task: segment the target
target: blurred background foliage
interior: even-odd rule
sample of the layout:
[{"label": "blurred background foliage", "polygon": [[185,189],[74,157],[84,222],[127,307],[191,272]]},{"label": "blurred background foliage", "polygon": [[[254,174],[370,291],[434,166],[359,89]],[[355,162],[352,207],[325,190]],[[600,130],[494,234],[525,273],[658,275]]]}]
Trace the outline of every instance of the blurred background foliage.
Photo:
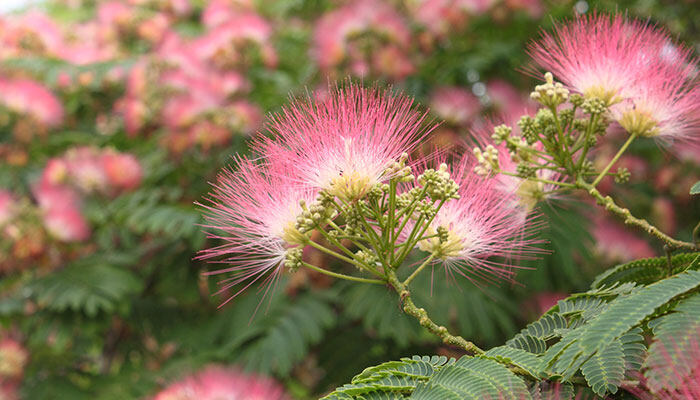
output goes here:
[{"label": "blurred background foliage", "polygon": [[[346,284],[303,270],[280,280],[273,295],[265,298],[254,288],[219,308],[232,292],[213,296],[220,276],[206,277],[201,273],[217,269],[194,258],[207,242],[198,225],[203,222],[194,202],[203,199],[216,175],[233,154],[246,152],[246,137],[262,127],[265,114],[277,111],[292,96],[325,91],[329,82],[350,76],[367,84],[389,85],[414,97],[441,122],[424,148],[448,147],[495,122],[511,122],[533,109],[527,95],[537,80],[521,71],[529,66],[525,45],[557,20],[595,11],[626,13],[665,26],[678,40],[698,49],[700,37],[700,10],[693,1],[415,0],[110,0],[53,0],[37,8],[0,17],[0,227],[0,398],[57,399],[115,399],[151,397],[170,384],[211,364],[232,365],[276,379],[291,398],[314,398],[345,382],[367,366],[413,354],[460,355],[442,345],[399,311],[397,300],[385,288]],[[439,269],[416,280],[415,298],[439,323],[485,347],[501,344],[560,298],[588,287],[592,276],[617,262],[661,253],[660,247],[608,218],[587,201],[571,196],[539,205],[550,255],[525,262],[514,283],[496,286],[446,278]],[[631,182],[613,189],[609,181],[601,189],[614,192],[625,206],[686,241],[700,210],[687,191],[698,178],[700,154],[691,148],[678,160],[652,142],[638,141],[620,163],[632,172]],[[597,154],[605,161],[620,139],[613,131]],[[310,252],[304,255],[324,263],[322,254]]]}]

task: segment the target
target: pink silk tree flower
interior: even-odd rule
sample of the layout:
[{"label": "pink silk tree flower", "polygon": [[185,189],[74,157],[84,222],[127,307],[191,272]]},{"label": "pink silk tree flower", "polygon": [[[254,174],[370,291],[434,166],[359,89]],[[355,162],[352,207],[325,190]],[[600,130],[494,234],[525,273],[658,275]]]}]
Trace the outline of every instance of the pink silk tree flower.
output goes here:
[{"label": "pink silk tree flower", "polygon": [[100,157],[103,169],[110,187],[119,190],[132,190],[140,185],[143,175],[143,169],[136,157],[130,154],[120,153],[112,150],[108,150],[102,153]]},{"label": "pink silk tree flower", "polygon": [[628,133],[646,137],[651,137],[665,142],[700,143],[700,136],[697,131],[700,127],[700,88],[694,80],[688,79],[698,68],[697,61],[682,57],[690,62],[679,65],[659,63],[655,68],[650,68],[643,73],[634,85],[624,89],[626,99],[612,107],[611,112],[612,116]]},{"label": "pink silk tree flower", "polygon": [[278,383],[267,377],[244,373],[236,369],[226,369],[221,367],[211,366],[202,371],[170,385],[155,396],[153,400],[263,400],[284,400],[288,398],[283,389]]},{"label": "pink silk tree flower", "polygon": [[417,147],[420,141],[430,130],[423,127],[425,115],[413,109],[413,101],[406,97],[375,89],[367,89],[349,84],[345,87],[333,90],[323,99],[316,98],[294,102],[268,123],[271,138],[259,135],[255,146],[258,154],[285,165],[291,179],[301,184],[321,190],[349,201],[360,198],[376,184],[387,182],[387,169],[405,153],[409,153]]},{"label": "pink silk tree flower", "polygon": [[46,209],[43,216],[44,225],[48,232],[58,240],[65,242],[76,242],[83,241],[89,238],[90,234],[90,229],[85,218],[79,209],[74,205],[62,205],[64,206]]},{"label": "pink silk tree flower", "polygon": [[[541,225],[534,214],[523,218],[512,197],[514,193],[506,194],[498,187],[498,183],[491,179],[484,179],[473,172],[475,164],[471,157],[466,156],[450,168],[445,163],[440,166],[440,171],[448,173],[459,186],[458,194],[459,198],[445,202],[426,231],[427,236],[440,235],[444,237],[433,237],[419,242],[417,246],[420,250],[430,253],[444,264],[447,273],[451,276],[456,273],[471,280],[475,279],[488,281],[511,280],[514,273],[509,261],[515,259],[531,258],[546,251],[537,247],[543,242],[533,237]],[[428,165],[423,165],[415,174],[420,175]],[[411,231],[412,227],[408,226],[401,235]],[[495,256],[502,260],[491,260]]]},{"label": "pink silk tree flower", "polygon": [[665,34],[646,23],[629,19],[623,16],[610,16],[602,14],[594,14],[587,16],[581,16],[567,24],[556,26],[553,34],[543,33],[540,40],[530,44],[528,51],[537,65],[553,74],[572,90],[580,93],[587,97],[597,97],[611,105],[626,98],[626,90],[634,86],[643,73],[658,62],[656,58],[643,56],[643,50],[649,48],[658,48],[668,40]]},{"label": "pink silk tree flower", "polygon": [[207,205],[203,205],[206,221],[203,226],[209,237],[221,240],[223,244],[200,251],[198,258],[223,263],[232,263],[230,267],[212,272],[209,274],[232,273],[231,277],[223,281],[219,294],[227,291],[237,285],[242,284],[242,288],[223,303],[225,304],[255,282],[263,278],[266,285],[274,283],[282,271],[288,249],[303,246],[304,239],[296,228],[297,217],[303,212],[302,203],[310,204],[315,198],[317,193],[313,190],[288,181],[287,176],[291,173],[279,164],[259,164],[245,158],[237,158],[235,164],[235,168],[225,169],[219,174],[217,182],[209,196]]},{"label": "pink silk tree flower", "polygon": [[0,103],[14,111],[21,114],[27,114],[48,127],[54,127],[62,123],[64,115],[64,110],[62,105],[58,98],[47,88],[43,85],[35,81],[27,79],[8,79],[0,77]]},{"label": "pink silk tree flower", "polygon": [[0,383],[4,383],[8,380],[12,380],[16,381],[21,379],[24,373],[25,368],[29,358],[29,354],[22,344],[11,338],[8,337],[0,339]]}]

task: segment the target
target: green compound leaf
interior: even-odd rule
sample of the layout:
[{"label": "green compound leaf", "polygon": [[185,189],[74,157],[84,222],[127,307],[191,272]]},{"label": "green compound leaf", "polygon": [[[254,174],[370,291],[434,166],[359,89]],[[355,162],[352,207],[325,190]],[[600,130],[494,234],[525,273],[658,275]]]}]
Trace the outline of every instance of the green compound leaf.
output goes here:
[{"label": "green compound leaf", "polygon": [[566,319],[558,313],[546,314],[538,320],[528,325],[519,333],[507,342],[506,345],[515,348],[521,349],[534,354],[543,354],[546,350],[546,341],[550,339],[558,336],[557,331],[568,327]]},{"label": "green compound leaf", "polygon": [[523,379],[515,375],[503,365],[491,359],[482,357],[463,357],[454,364],[443,368],[437,373],[425,384],[419,385],[410,398],[422,400],[429,399],[497,399],[510,400],[531,399],[531,395]]},{"label": "green compound leaf", "polygon": [[609,344],[606,348],[590,357],[581,367],[581,371],[594,392],[602,397],[607,393],[616,393],[619,386],[624,376],[625,366],[625,361],[622,342],[618,339]]},{"label": "green compound leaf", "polygon": [[[619,265],[606,271],[597,277],[591,286],[592,289],[600,289],[604,287],[609,287],[619,283],[634,282],[640,284],[650,284],[659,280],[668,274],[668,261],[666,257],[642,259]],[[698,269],[700,266],[700,252],[684,253],[673,256],[671,260],[672,269],[671,273],[678,273],[687,269]]]},{"label": "green compound leaf", "polygon": [[696,294],[678,304],[673,312],[658,319],[654,329],[655,339],[649,349],[649,353],[644,365],[646,369],[647,386],[654,392],[666,389],[673,390],[683,383],[684,379],[690,374],[694,361],[693,357],[698,354],[700,343],[700,295]]},{"label": "green compound leaf", "polygon": [[[579,328],[569,331],[561,340],[547,351],[542,360],[542,368],[563,376],[567,381],[580,369],[586,369],[585,375],[590,382],[595,382],[598,393],[612,392],[616,388],[627,361],[621,337],[636,325],[654,313],[656,309],[662,306],[675,297],[695,288],[700,285],[700,271],[688,271],[640,289],[612,301],[607,309]],[[636,337],[629,337],[624,340],[627,343],[636,341]],[[639,334],[635,330],[632,334]],[[591,363],[587,364],[592,359]]]},{"label": "green compound leaf", "polygon": [[484,355],[485,357],[492,358],[504,364],[511,364],[519,367],[526,371],[534,378],[538,378],[540,374],[539,367],[540,362],[537,355],[518,348],[507,346],[500,346],[488,350]]},{"label": "green compound leaf", "polygon": [[419,382],[425,382],[441,368],[455,364],[455,359],[442,356],[414,356],[410,358],[403,358],[399,361],[392,361],[368,368],[352,379],[351,383],[338,388],[321,400],[361,399],[402,399],[404,394],[410,394]]},{"label": "green compound leaf", "polygon": [[140,291],[143,285],[140,279],[132,272],[124,266],[110,264],[107,256],[102,260],[98,257],[87,257],[61,270],[41,278],[31,283],[27,288],[39,306],[54,311],[60,312],[68,310],[76,311],[82,311],[89,316],[95,316],[99,311],[114,312],[119,303],[127,300],[129,296]]}]

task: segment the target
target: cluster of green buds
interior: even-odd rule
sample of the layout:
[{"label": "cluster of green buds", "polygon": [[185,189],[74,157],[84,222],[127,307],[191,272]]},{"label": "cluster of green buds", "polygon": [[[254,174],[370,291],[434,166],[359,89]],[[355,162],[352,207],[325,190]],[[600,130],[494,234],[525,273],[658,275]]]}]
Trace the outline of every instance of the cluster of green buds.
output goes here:
[{"label": "cluster of green buds", "polygon": [[[329,190],[322,190],[313,202],[300,201],[301,213],[296,217],[296,222],[285,231],[285,242],[290,245],[285,254],[285,264],[293,271],[304,265],[310,266],[302,260],[302,248],[309,246],[353,265],[364,272],[370,273],[381,279],[386,279],[387,271],[398,268],[413,248],[421,248],[420,242],[435,241],[434,249],[441,249],[448,240],[448,231],[444,228],[428,228],[446,201],[459,198],[459,184],[452,178],[447,164],[442,163],[436,168],[426,168],[416,177],[411,166],[407,165],[408,155],[403,154],[383,171],[384,181],[354,192],[359,195],[350,201],[346,192],[339,192],[337,185]],[[351,187],[353,182],[344,182],[345,187]]]},{"label": "cluster of green buds", "polygon": [[535,87],[535,91],[530,94],[530,97],[547,107],[554,108],[567,101],[569,94],[569,90],[564,87],[560,82],[554,82],[553,75],[549,72],[544,75],[545,79],[545,83]]},{"label": "cluster of green buds", "polygon": [[[604,99],[588,95],[571,94],[560,82],[555,82],[551,73],[545,73],[545,83],[536,87],[530,96],[543,106],[532,116],[527,115],[520,118],[518,122],[519,133],[505,125],[496,126],[491,136],[493,143],[473,150],[478,163],[474,170],[480,176],[493,176],[498,173],[503,173],[524,179],[538,180],[542,183],[549,183],[564,187],[573,186],[563,180],[575,181],[580,177],[595,174],[592,162],[587,158],[589,150],[596,145],[599,136],[604,135],[610,123],[608,112],[609,102]],[[503,146],[509,154],[511,163],[507,165],[499,165],[498,150],[493,146]],[[620,183],[629,180],[629,171],[618,171],[614,178]],[[539,178],[541,175],[550,176],[556,175],[563,182],[553,182]],[[505,164],[502,157],[499,164]],[[609,174],[606,169],[602,175]],[[541,169],[547,172],[540,174]]]},{"label": "cluster of green buds", "polygon": [[448,171],[448,167],[445,163],[441,163],[438,170],[431,169],[427,169],[419,176],[418,181],[419,184],[426,188],[427,195],[433,200],[445,200],[454,199],[459,197],[457,194],[459,187],[451,177]]},{"label": "cluster of green buds", "polygon": [[474,168],[474,172],[483,177],[490,176],[498,172],[499,170],[499,151],[492,145],[487,145],[483,151],[480,147],[475,147],[473,151],[478,163]]}]

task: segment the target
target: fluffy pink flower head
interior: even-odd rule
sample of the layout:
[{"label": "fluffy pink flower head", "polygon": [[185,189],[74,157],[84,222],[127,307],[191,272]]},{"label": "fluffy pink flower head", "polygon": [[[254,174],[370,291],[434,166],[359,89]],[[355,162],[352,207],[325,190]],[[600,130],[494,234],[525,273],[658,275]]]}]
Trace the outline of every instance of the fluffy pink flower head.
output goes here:
[{"label": "fluffy pink flower head", "polygon": [[283,389],[278,383],[271,379],[241,372],[235,369],[226,369],[219,367],[209,367],[199,373],[171,385],[156,395],[153,400],[281,400],[288,399]]},{"label": "fluffy pink flower head", "polygon": [[415,20],[423,25],[432,33],[440,37],[448,35],[455,30],[462,29],[468,21],[471,15],[478,15],[487,12],[492,7],[495,2],[494,0],[421,0],[408,2],[409,8]]},{"label": "fluffy pink flower head", "polygon": [[700,137],[697,133],[700,128],[700,88],[696,81],[687,79],[698,67],[696,62],[690,61],[683,66],[661,63],[655,68],[650,68],[640,75],[638,81],[632,86],[625,89],[626,99],[620,103],[613,106],[611,111],[613,117],[628,133],[648,137],[653,137],[663,141],[675,141],[700,143]]},{"label": "fluffy pink flower head", "polygon": [[[470,279],[479,278],[489,281],[501,279],[510,279],[514,273],[508,263],[491,260],[492,256],[510,260],[516,258],[530,258],[543,251],[536,246],[541,242],[531,237],[540,226],[533,215],[524,219],[513,205],[512,194],[506,194],[501,191],[494,180],[485,179],[473,173],[474,163],[470,158],[465,156],[457,164],[450,167],[443,163],[439,169],[447,173],[459,185],[458,198],[445,202],[426,231],[426,235],[437,235],[439,229],[447,231],[446,240],[441,241],[438,237],[426,239],[418,243],[418,249],[433,254],[444,263],[448,274],[457,273]],[[419,170],[417,174],[423,173]]]},{"label": "fluffy pink flower head", "polygon": [[520,116],[524,114],[534,114],[537,110],[536,104],[522,93],[515,87],[509,83],[499,79],[489,81],[486,85],[487,90],[486,94],[491,104],[499,115],[516,116]]},{"label": "fluffy pink flower head", "polygon": [[238,14],[253,9],[252,0],[210,0],[205,7],[202,13],[201,19],[204,26],[208,28],[213,28],[233,18]]},{"label": "fluffy pink flower head", "polygon": [[232,15],[230,19],[218,25],[206,34],[196,40],[194,45],[199,56],[208,60],[220,57],[228,63],[239,61],[241,54],[246,49],[241,45],[248,42],[259,46],[261,58],[266,66],[273,67],[277,65],[277,53],[270,42],[273,32],[272,27],[267,20],[253,12],[247,12]]},{"label": "fluffy pink flower head", "polygon": [[0,103],[17,112],[23,114],[29,114],[38,121],[50,127],[58,125],[62,122],[64,113],[63,106],[54,94],[44,86],[37,82],[27,79],[19,79],[15,80],[11,79],[0,78]]},{"label": "fluffy pink flower head", "polygon": [[105,172],[101,158],[101,151],[97,148],[87,146],[83,146],[69,149],[63,158],[66,164],[71,183],[86,193],[95,192],[104,192],[109,185],[108,178]]},{"label": "fluffy pink flower head", "polygon": [[643,51],[647,48],[657,48],[667,40],[664,34],[641,22],[630,20],[622,16],[611,16],[600,14],[592,14],[587,16],[581,16],[567,24],[557,26],[553,34],[543,33],[541,39],[529,45],[529,53],[537,65],[553,74],[571,89],[584,95],[600,98],[609,104],[613,104],[625,98],[625,90],[635,85],[640,75],[657,61],[652,57],[643,57]]},{"label": "fluffy pink flower head", "polygon": [[206,222],[204,225],[209,237],[221,240],[223,244],[200,252],[198,258],[234,264],[230,267],[212,273],[232,273],[231,277],[222,282],[223,286],[219,293],[225,292],[240,283],[245,286],[227,300],[227,302],[263,277],[266,284],[273,283],[279,276],[285,263],[287,249],[303,245],[304,239],[295,227],[297,218],[303,211],[301,202],[311,203],[317,194],[311,189],[294,184],[287,179],[291,172],[279,164],[258,164],[246,158],[238,158],[234,168],[226,169],[221,172],[208,200],[210,204],[204,205]]},{"label": "fluffy pink flower head", "polygon": [[344,88],[335,89],[323,100],[317,98],[294,102],[268,124],[273,139],[262,137],[258,139],[257,150],[264,157],[286,165],[291,179],[295,179],[298,183],[326,191],[347,201],[351,201],[362,197],[376,184],[385,182],[389,177],[385,171],[405,153],[410,153],[429,131],[422,128],[425,115],[413,109],[411,99],[376,89],[367,89],[349,84]]},{"label": "fluffy pink flower head", "polygon": [[43,221],[46,230],[59,241],[69,242],[82,241],[87,239],[90,234],[90,229],[87,222],[80,209],[81,205],[81,200],[76,191],[67,186],[54,184],[44,175],[37,185],[33,187],[33,192],[39,206],[42,211]]}]

